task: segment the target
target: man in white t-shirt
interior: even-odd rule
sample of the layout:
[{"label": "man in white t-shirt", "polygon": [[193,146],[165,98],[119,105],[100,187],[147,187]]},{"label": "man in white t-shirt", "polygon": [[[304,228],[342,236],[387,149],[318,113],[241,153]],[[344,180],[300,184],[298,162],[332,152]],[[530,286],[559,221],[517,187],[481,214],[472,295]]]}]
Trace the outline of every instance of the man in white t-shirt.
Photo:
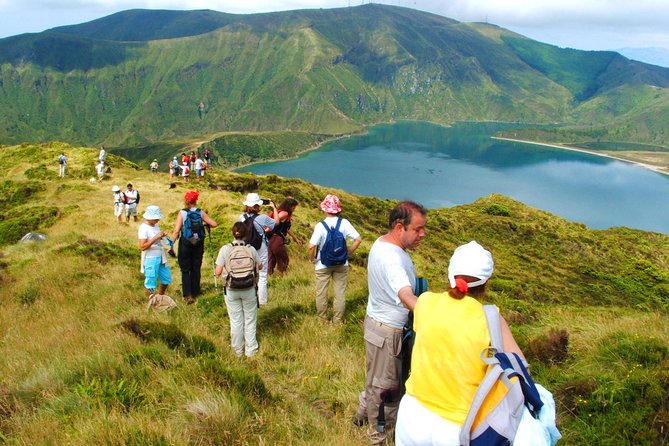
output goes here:
[{"label": "man in white t-shirt", "polygon": [[416,277],[413,263],[407,251],[418,246],[425,235],[426,209],[419,204],[405,200],[391,210],[389,218],[389,229],[387,233],[376,240],[371,248],[368,259],[368,282],[369,296],[364,327],[364,336],[366,348],[366,378],[365,389],[360,395],[360,403],[353,422],[359,425],[369,423],[367,434],[371,444],[380,444],[385,442],[386,438],[392,438],[399,403],[399,399],[385,398],[383,418],[385,424],[379,424],[379,414],[382,395],[387,396],[398,392],[400,385],[402,330],[408,318],[409,311],[414,308],[417,298],[414,292]]},{"label": "man in white t-shirt", "polygon": [[321,254],[328,232],[325,225],[331,228],[336,228],[340,219],[338,230],[343,234],[345,239],[352,240],[352,244],[347,248],[349,256],[357,249],[363,239],[349,221],[340,217],[341,210],[340,201],[336,195],[328,194],[319,207],[326,213],[326,218],[315,226],[314,231],[309,241],[308,250],[310,261],[315,264],[316,280],[316,308],[318,316],[324,320],[328,320],[328,295],[329,285],[332,280],[334,290],[333,311],[332,323],[342,323],[345,309],[345,294],[347,285],[348,263],[347,258],[343,263],[327,266],[321,262]]},{"label": "man in white t-shirt", "polygon": [[129,183],[127,185],[127,190],[125,191],[126,203],[126,221],[128,224],[131,215],[136,223],[137,220],[137,213],[138,205],[140,201],[140,195],[138,190],[133,188],[133,184]]}]

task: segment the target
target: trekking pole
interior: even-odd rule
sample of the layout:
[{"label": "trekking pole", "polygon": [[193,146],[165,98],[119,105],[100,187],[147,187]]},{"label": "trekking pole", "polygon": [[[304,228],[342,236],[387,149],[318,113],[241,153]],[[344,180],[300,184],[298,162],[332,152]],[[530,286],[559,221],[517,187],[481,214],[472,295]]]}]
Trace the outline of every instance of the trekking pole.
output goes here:
[{"label": "trekking pole", "polygon": [[217,283],[215,269],[215,263],[212,239],[211,236],[211,227],[207,224],[206,227],[209,237],[210,254],[212,262],[213,278],[214,283],[214,287],[217,288]]}]

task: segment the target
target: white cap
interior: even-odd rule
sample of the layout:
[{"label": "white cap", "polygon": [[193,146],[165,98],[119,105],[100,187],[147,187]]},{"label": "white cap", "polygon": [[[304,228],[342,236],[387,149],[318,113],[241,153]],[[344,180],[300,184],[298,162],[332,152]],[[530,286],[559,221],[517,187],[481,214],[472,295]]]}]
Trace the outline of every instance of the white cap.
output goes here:
[{"label": "white cap", "polygon": [[262,205],[262,200],[259,195],[258,193],[248,193],[245,200],[243,203],[245,206],[252,207],[256,205]]},{"label": "white cap", "polygon": [[148,205],[143,215],[143,218],[147,220],[159,220],[163,218],[163,216],[161,213],[159,206],[155,205]]},{"label": "white cap", "polygon": [[117,192],[121,190],[119,186],[118,185],[114,185],[111,190],[114,192]]},{"label": "white cap", "polygon": [[452,288],[456,287],[455,280],[455,276],[460,275],[464,275],[478,278],[478,281],[468,283],[469,288],[475,287],[486,283],[493,273],[494,267],[494,263],[491,253],[485,249],[474,240],[464,245],[459,246],[454,252],[450,260],[448,271],[449,283]]}]

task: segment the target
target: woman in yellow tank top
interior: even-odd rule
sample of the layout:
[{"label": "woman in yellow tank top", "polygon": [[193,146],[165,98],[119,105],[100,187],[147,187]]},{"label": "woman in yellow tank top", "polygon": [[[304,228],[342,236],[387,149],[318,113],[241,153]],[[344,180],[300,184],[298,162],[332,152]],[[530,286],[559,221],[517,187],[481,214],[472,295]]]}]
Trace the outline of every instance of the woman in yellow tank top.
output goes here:
[{"label": "woman in yellow tank top", "polygon": [[[440,293],[428,292],[421,295],[414,310],[414,328],[417,333],[412,355],[411,374],[406,385],[407,392],[400,404],[396,429],[396,442],[397,446],[416,445],[448,445],[459,446],[459,433],[478,386],[485,374],[486,368],[480,358],[480,352],[491,344],[482,304],[477,299],[485,296],[487,283],[494,269],[492,254],[473,241],[457,248],[451,258],[448,269],[450,290]],[[500,316],[505,351],[515,352],[523,356],[504,319]]]}]

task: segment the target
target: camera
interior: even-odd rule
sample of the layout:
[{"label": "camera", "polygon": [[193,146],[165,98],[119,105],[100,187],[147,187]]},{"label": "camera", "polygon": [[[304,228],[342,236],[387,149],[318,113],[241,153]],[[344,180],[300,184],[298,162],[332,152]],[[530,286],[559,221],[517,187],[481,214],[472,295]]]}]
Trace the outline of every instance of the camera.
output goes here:
[{"label": "camera", "polygon": [[265,205],[269,205],[271,201],[270,199],[262,199],[262,204]]}]

